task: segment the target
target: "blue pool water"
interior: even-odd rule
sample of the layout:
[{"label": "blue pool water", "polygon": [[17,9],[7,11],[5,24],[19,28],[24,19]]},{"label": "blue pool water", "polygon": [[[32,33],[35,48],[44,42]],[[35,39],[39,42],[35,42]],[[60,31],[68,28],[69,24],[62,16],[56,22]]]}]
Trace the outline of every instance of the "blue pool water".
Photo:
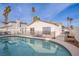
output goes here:
[{"label": "blue pool water", "polygon": [[0,37],[0,55],[3,56],[70,56],[71,54],[70,53],[66,48],[59,44],[51,41],[42,40],[33,38],[19,37]]}]

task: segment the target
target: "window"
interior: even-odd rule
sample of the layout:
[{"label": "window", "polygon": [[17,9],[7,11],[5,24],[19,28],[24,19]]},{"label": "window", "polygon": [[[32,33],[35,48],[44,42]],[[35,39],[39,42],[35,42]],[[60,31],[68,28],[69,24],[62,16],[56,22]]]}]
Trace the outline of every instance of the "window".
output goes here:
[{"label": "window", "polygon": [[43,27],[43,34],[49,34],[50,36],[51,32],[51,27]]},{"label": "window", "polygon": [[30,31],[31,35],[34,35],[34,28],[30,28]]}]

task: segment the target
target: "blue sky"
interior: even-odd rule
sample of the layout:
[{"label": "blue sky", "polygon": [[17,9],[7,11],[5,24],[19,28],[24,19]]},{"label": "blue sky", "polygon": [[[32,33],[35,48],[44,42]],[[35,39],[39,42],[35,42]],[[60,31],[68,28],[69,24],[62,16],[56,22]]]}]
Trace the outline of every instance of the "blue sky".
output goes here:
[{"label": "blue sky", "polygon": [[[24,3],[23,4],[21,3],[16,4],[14,3],[7,4],[9,3],[3,4],[4,3],[0,4],[0,24],[3,20],[3,14],[2,16],[3,11],[5,8],[5,7],[9,5],[10,7],[11,5],[11,11],[9,15],[9,20],[11,21],[19,19],[20,20],[24,22],[31,23],[32,21],[32,16],[38,16],[42,19],[40,20],[50,21],[54,22],[52,21],[56,22],[60,22],[64,23],[65,26],[67,23],[66,19],[68,15],[69,16],[71,17],[75,20],[73,20],[73,25],[75,26],[79,26],[79,4],[64,3],[51,3],[53,4],[49,3],[34,3],[36,4],[32,3],[34,4],[30,3]],[[36,9],[36,12],[34,13],[32,13],[32,7],[33,5]]]}]

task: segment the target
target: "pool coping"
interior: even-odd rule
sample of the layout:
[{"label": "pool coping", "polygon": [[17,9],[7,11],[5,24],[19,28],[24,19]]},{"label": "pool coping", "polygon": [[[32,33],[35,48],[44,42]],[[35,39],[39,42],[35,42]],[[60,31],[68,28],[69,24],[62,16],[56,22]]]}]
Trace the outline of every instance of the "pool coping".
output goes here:
[{"label": "pool coping", "polygon": [[63,46],[70,52],[72,56],[79,56],[79,48],[67,42],[62,41],[64,40],[59,40],[48,38],[36,37],[32,36],[20,35],[2,35],[4,36],[0,36],[0,37],[11,36],[20,36],[25,37],[34,38],[41,39],[48,40],[58,43]]}]

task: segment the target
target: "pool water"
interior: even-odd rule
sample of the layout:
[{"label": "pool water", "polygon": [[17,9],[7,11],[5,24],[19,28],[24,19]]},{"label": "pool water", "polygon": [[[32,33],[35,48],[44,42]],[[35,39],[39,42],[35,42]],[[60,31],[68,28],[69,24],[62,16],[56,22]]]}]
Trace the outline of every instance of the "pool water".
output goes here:
[{"label": "pool water", "polygon": [[45,40],[32,38],[22,37],[12,37],[8,36],[10,37],[0,37],[0,55],[3,56],[70,56],[71,54],[66,48],[59,44],[54,42]]}]

